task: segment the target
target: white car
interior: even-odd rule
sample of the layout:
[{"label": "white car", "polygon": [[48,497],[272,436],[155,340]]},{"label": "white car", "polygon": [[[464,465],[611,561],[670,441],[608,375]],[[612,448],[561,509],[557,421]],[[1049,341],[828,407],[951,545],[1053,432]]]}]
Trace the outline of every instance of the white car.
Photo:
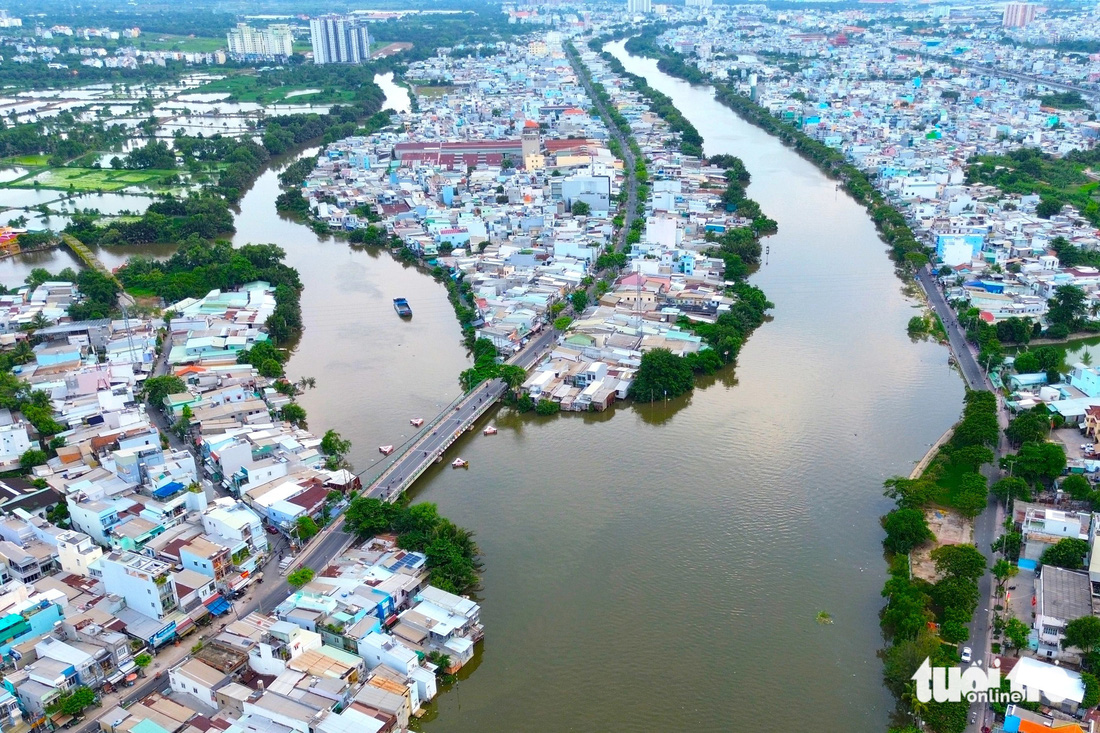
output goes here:
[{"label": "white car", "polygon": [[961,661],[964,663],[970,663],[972,658],[972,651],[970,647],[964,647],[961,654]]}]

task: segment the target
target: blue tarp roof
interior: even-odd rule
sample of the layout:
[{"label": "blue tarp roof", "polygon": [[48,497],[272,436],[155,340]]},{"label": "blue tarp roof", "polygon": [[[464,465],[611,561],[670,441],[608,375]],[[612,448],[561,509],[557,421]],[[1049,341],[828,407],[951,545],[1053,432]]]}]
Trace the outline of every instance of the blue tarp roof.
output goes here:
[{"label": "blue tarp roof", "polygon": [[157,489],[153,493],[154,498],[163,498],[179,492],[185,488],[183,484],[178,482],[171,482]]},{"label": "blue tarp roof", "polygon": [[208,610],[215,615],[221,615],[228,612],[230,609],[230,604],[225,598],[218,594],[215,599],[206,603]]}]

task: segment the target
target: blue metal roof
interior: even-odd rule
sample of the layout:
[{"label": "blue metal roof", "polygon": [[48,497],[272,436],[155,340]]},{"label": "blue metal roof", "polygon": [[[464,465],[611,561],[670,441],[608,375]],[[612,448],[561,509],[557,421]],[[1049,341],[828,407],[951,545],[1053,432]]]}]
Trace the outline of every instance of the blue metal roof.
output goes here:
[{"label": "blue metal roof", "polygon": [[183,484],[178,482],[171,482],[153,491],[153,496],[157,498],[164,498],[179,492],[185,488]]}]

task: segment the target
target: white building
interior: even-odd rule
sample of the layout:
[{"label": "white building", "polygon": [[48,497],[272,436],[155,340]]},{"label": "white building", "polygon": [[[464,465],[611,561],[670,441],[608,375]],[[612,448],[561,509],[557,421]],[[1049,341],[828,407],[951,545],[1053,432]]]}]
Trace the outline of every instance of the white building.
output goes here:
[{"label": "white building", "polygon": [[225,540],[235,540],[247,544],[253,554],[266,553],[268,549],[268,542],[260,516],[242,502],[225,499],[218,499],[214,507],[210,508],[202,517],[203,528],[206,533]]},{"label": "white building", "polygon": [[311,42],[313,49],[314,64],[347,63],[360,63],[370,59],[370,39],[367,26],[348,16],[328,15],[310,19]]},{"label": "white building", "polygon": [[627,12],[634,14],[648,14],[652,12],[652,0],[627,0]]},{"label": "white building", "polygon": [[230,54],[243,57],[277,58],[275,57],[289,58],[293,52],[293,35],[289,26],[285,24],[274,24],[262,29],[256,29],[244,23],[240,23],[227,33],[228,50]]},{"label": "white building", "polygon": [[102,557],[91,569],[92,577],[101,577],[108,593],[120,596],[125,599],[127,607],[150,618],[159,619],[177,608],[178,601],[170,564],[130,552],[112,552]]},{"label": "white building", "polygon": [[26,426],[22,421],[0,426],[0,466],[6,465],[16,461],[28,450],[34,447],[27,433]]},{"label": "white building", "polygon": [[57,537],[58,560],[63,571],[86,577],[90,576],[90,566],[103,555],[103,550],[87,535],[81,532],[70,530]]}]

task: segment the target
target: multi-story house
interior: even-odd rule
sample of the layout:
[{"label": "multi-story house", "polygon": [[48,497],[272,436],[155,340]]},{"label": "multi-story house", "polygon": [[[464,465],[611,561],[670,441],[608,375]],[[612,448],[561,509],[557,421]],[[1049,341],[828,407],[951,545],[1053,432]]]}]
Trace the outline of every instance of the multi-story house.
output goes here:
[{"label": "multi-story house", "polygon": [[115,551],[104,556],[91,566],[91,576],[101,578],[107,591],[124,599],[127,607],[150,618],[161,619],[179,606],[170,565],[161,561],[129,552]]},{"label": "multi-story house", "polygon": [[180,559],[184,567],[205,576],[212,577],[219,585],[224,583],[231,570],[232,558],[229,549],[201,537],[196,537],[187,544],[179,549]]},{"label": "multi-story house", "polygon": [[58,536],[58,560],[63,571],[85,577],[89,575],[89,566],[103,555],[103,550],[93,542],[91,537],[81,532],[70,530]]}]

